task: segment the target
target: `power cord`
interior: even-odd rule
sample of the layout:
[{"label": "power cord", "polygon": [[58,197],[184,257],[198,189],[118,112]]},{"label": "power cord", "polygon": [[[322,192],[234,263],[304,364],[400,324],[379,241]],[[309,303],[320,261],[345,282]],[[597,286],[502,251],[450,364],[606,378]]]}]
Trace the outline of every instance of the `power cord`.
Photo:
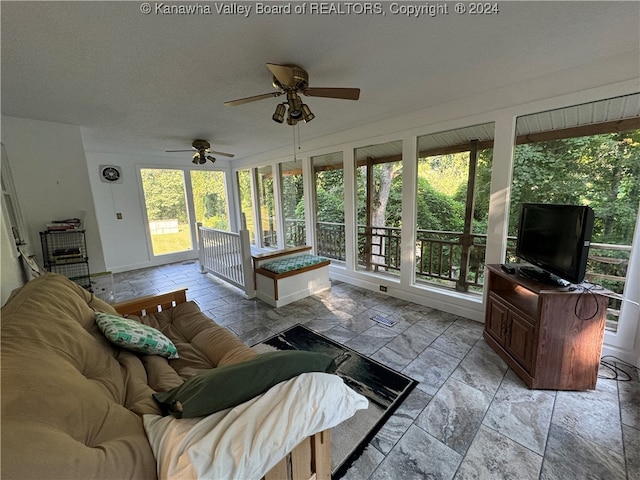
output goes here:
[{"label": "power cord", "polygon": [[[614,356],[608,356],[601,357],[600,365],[611,371],[613,376],[598,375],[598,378],[607,379],[624,382],[635,381],[631,374],[619,367],[618,364],[619,364],[630,369],[636,373],[636,380],[638,380],[638,373],[640,369],[637,367]],[[614,364],[604,359],[612,359],[616,362]]]},{"label": "power cord", "polygon": [[[574,308],[574,313],[577,318],[584,321],[590,320],[594,318],[598,315],[599,311],[599,305],[595,291],[604,290],[604,288],[600,286],[592,284],[582,284],[575,287],[571,287],[570,290],[581,289],[580,293],[577,298]],[[590,294],[595,304],[595,310],[593,314],[587,317],[581,317],[578,312],[578,307],[581,301],[585,300],[584,294]]]}]

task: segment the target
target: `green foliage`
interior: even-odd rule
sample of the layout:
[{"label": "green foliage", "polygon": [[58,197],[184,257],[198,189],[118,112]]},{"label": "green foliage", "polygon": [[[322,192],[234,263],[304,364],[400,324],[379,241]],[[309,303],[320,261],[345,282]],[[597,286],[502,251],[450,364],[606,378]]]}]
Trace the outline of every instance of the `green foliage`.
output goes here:
[{"label": "green foliage", "polygon": [[253,210],[253,205],[251,191],[251,170],[241,170],[237,172],[237,179],[240,201],[240,210],[244,215],[249,233],[251,243],[255,245],[255,228]]},{"label": "green foliage", "polygon": [[459,191],[462,186],[466,186],[467,182],[469,166],[469,156],[467,152],[444,155],[439,155],[418,160],[418,178],[426,178],[436,191],[440,192],[448,196],[453,196]]},{"label": "green foliage", "polygon": [[509,234],[516,235],[520,206],[523,202],[536,202],[589,205],[593,208],[596,216],[593,235],[594,242],[630,245],[632,241],[640,197],[640,130],[631,132],[605,134],[551,141],[517,146],[515,152]]},{"label": "green foliage", "polygon": [[224,173],[219,171],[210,171],[198,170],[191,172],[191,179],[195,212],[197,222],[201,222],[204,226],[224,230],[228,230],[229,226],[225,188]]},{"label": "green foliage", "polygon": [[183,173],[181,170],[167,169],[141,169],[141,174],[147,214],[150,221],[170,219],[178,219],[179,223],[188,223],[188,218],[186,204]]},{"label": "green foliage", "polygon": [[[345,219],[344,212],[344,180],[343,169],[337,169],[318,172],[316,176],[316,192],[317,220],[320,222],[344,223]],[[297,218],[303,218],[304,214],[304,205],[300,202],[296,210],[296,214]]]},{"label": "green foliage", "polygon": [[447,195],[436,190],[425,177],[418,178],[417,197],[417,229],[451,231],[461,231],[464,225],[464,215],[465,205]]},{"label": "green foliage", "polygon": [[[380,226],[397,227],[401,226],[401,218],[402,206],[401,202],[402,180],[402,161],[373,165],[373,190],[371,194],[372,222]],[[356,169],[357,203],[357,216],[359,225],[367,225],[367,170],[365,166],[361,166]],[[389,186],[388,194],[384,194],[386,186]]]},{"label": "green foliage", "polygon": [[301,172],[300,174],[288,175],[283,175],[282,182],[282,191],[284,218],[287,219],[304,219],[303,178]]}]

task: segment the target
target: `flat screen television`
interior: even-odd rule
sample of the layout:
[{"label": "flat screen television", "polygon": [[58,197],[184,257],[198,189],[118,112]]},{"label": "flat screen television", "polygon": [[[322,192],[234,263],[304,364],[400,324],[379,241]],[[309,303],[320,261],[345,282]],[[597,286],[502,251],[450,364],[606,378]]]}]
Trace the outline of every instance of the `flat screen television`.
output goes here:
[{"label": "flat screen television", "polygon": [[520,268],[520,272],[543,282],[564,285],[568,283],[581,283],[584,279],[594,220],[593,210],[588,206],[530,203],[523,203],[521,211],[517,240],[516,255],[521,259],[539,268],[542,272],[534,268]]}]

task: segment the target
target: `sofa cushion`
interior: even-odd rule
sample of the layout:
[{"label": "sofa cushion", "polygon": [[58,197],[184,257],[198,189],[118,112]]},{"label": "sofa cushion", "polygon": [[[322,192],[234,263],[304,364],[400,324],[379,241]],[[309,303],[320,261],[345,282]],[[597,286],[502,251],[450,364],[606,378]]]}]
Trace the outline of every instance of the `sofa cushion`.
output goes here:
[{"label": "sofa cushion", "polygon": [[310,254],[303,254],[301,255],[297,255],[282,259],[271,261],[260,265],[260,268],[279,274],[300,269],[328,261],[327,258]]},{"label": "sofa cushion", "polygon": [[15,291],[2,308],[0,378],[2,415],[0,432],[2,439],[1,469],[3,478],[18,479],[49,478],[82,479],[157,479],[156,462],[142,424],[141,415],[163,413],[151,394],[179,386],[186,379],[205,370],[250,359],[258,355],[227,329],[218,325],[202,313],[194,302],[187,302],[170,309],[143,317],[129,316],[134,320],[156,328],[171,340],[180,352],[180,358],[171,360],[155,355],[140,355],[118,347],[105,338],[95,322],[95,312],[118,314],[114,308],[62,275],[47,273]]},{"label": "sofa cushion", "polygon": [[0,379],[2,383],[2,476],[10,479],[33,478],[121,478],[156,479],[155,457],[148,443],[140,415],[146,413],[161,413],[146,382],[146,374],[140,358],[133,353],[119,349],[105,339],[95,323],[95,306],[100,306],[93,295],[61,275],[47,274],[29,282],[15,293],[2,308],[1,337],[2,358]]},{"label": "sofa cushion", "polygon": [[335,372],[336,365],[331,357],[322,353],[292,350],[264,353],[248,361],[224,367],[215,368],[190,378],[182,385],[169,391],[153,394],[154,398],[160,403],[163,410],[176,418],[183,418],[203,416],[237,405],[265,392],[272,386],[306,372]]},{"label": "sofa cushion", "polygon": [[155,328],[143,324],[137,321],[121,317],[100,312],[96,312],[96,322],[98,326],[107,339],[119,346],[140,353],[151,355],[159,355],[171,359],[178,358],[178,353],[176,348],[172,341]]},{"label": "sofa cushion", "polygon": [[[180,358],[169,361],[170,367],[176,371],[181,378],[185,380],[204,371],[249,360],[258,354],[244,343],[231,331],[215,322],[201,311],[198,305],[191,300],[164,311],[157,312],[141,317],[130,315],[129,318],[135,319],[160,331],[173,341],[179,352]],[[164,390],[157,387],[158,392]]]}]

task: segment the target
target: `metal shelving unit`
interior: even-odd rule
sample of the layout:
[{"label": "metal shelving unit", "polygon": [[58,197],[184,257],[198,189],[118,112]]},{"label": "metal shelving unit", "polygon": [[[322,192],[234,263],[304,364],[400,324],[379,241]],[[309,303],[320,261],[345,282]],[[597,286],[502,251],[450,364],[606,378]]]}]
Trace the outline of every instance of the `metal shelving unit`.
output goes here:
[{"label": "metal shelving unit", "polygon": [[91,290],[91,285],[86,245],[85,230],[63,230],[61,231],[45,231],[40,233],[44,264],[46,270],[64,275],[87,290]]}]

